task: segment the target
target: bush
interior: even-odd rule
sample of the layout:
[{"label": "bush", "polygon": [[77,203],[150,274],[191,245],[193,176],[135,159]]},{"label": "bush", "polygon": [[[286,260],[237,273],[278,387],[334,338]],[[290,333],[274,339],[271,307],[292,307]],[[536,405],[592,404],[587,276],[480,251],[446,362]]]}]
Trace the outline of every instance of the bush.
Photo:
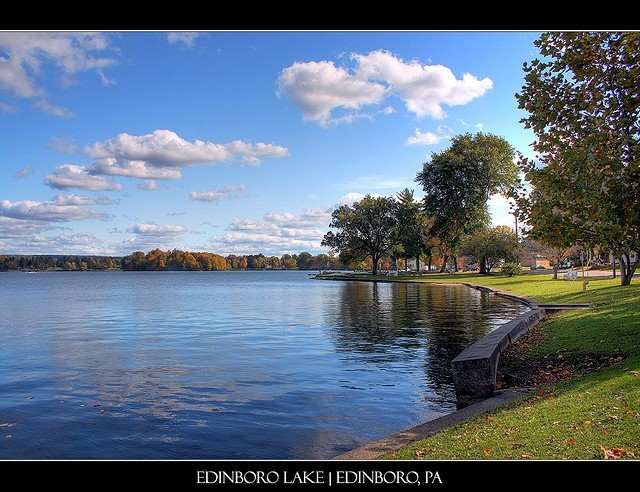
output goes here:
[{"label": "bush", "polygon": [[518,265],[510,263],[506,264],[501,267],[501,274],[510,277],[517,275],[521,275],[522,273],[522,267]]}]

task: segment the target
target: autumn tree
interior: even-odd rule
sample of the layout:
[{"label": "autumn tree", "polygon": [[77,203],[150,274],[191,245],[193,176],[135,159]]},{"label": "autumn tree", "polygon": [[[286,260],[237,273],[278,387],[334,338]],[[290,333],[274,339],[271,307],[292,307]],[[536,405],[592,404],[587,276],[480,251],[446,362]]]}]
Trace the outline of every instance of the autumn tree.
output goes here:
[{"label": "autumn tree", "polygon": [[531,237],[558,248],[566,248],[573,244],[609,250],[621,259],[621,285],[630,285],[636,266],[631,257],[640,253],[640,83],[640,32],[554,32],[542,34],[534,43],[541,55],[524,66],[525,84],[516,96],[519,107],[530,114],[520,121],[537,136],[533,146],[536,157],[520,157],[520,165],[525,177],[523,186],[515,198],[519,219],[529,225]]},{"label": "autumn tree", "polygon": [[416,182],[422,185],[424,192],[424,211],[432,219],[431,234],[439,239],[443,254],[443,270],[449,255],[454,254],[462,238],[490,222],[488,199],[495,194],[509,194],[518,182],[518,167],[514,162],[515,150],[506,140],[498,136],[481,132],[474,135],[464,134],[453,138],[450,147],[442,152],[432,154],[430,161],[424,163],[422,169],[415,178]]},{"label": "autumn tree", "polygon": [[388,254],[397,241],[397,224],[395,212],[396,208],[395,200],[391,197],[374,197],[368,194],[364,198],[351,206],[343,205],[333,211],[329,227],[335,229],[337,232],[330,231],[325,234],[321,244],[338,253],[340,260],[345,264],[349,264],[355,261],[360,261],[370,258],[372,262],[372,275],[377,275],[379,260]]}]

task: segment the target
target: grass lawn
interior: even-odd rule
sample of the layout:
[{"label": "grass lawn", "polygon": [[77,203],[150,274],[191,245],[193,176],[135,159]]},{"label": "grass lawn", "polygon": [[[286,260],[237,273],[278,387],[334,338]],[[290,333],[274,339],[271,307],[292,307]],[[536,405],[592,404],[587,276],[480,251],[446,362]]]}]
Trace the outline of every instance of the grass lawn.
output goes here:
[{"label": "grass lawn", "polygon": [[484,276],[477,274],[456,274],[416,277],[397,277],[393,281],[430,282],[467,282],[536,298],[542,303],[590,303],[592,309],[565,311],[551,316],[537,328],[544,334],[542,343],[534,347],[529,355],[532,359],[567,360],[577,361],[594,357],[611,361],[609,367],[597,369],[551,385],[535,387],[521,399],[487,414],[465,422],[424,440],[418,441],[384,458],[391,459],[417,460],[462,459],[528,459],[543,460],[640,459],[640,279],[635,278],[630,286],[620,286],[619,279],[591,277],[585,293],[581,278],[576,281],[554,280],[552,275]]}]

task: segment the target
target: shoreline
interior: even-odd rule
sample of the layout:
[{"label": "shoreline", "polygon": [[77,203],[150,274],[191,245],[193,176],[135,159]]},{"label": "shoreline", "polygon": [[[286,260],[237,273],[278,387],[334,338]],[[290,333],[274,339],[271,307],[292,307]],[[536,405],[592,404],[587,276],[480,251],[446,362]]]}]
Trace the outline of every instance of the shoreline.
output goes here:
[{"label": "shoreline", "polygon": [[[439,285],[459,285],[502,297],[527,305],[531,309],[523,314],[529,314],[529,322],[518,323],[515,329],[502,330],[517,322],[518,317],[502,325],[470,345],[452,361],[452,372],[460,378],[464,378],[465,374],[476,380],[475,367],[479,364],[485,367],[487,359],[491,359],[490,367],[484,369],[489,371],[493,380],[493,388],[490,394],[464,402],[458,401],[459,408],[452,412],[401,431],[391,436],[372,442],[336,456],[333,460],[375,460],[415,442],[432,436],[455,425],[495,409],[500,406],[525,396],[530,390],[526,388],[497,389],[495,377],[501,353],[522,335],[528,332],[547,316],[547,310],[556,311],[570,309],[584,309],[592,307],[588,304],[543,304],[533,297],[518,295],[509,292],[466,282],[435,281],[427,283]],[[326,280],[359,281],[397,283],[417,283],[413,280],[403,278],[369,277],[361,276],[317,275],[315,279]],[[453,364],[456,359],[465,361],[457,372]],[[477,353],[476,346],[483,346],[485,353]],[[501,331],[507,331],[497,338],[495,334]]]}]

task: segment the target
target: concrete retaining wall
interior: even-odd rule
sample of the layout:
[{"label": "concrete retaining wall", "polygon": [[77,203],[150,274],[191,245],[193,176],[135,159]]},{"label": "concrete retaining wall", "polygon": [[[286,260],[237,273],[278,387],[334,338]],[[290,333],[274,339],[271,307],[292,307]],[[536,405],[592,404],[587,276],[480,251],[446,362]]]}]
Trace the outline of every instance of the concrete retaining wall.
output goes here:
[{"label": "concrete retaining wall", "polygon": [[455,389],[458,402],[463,405],[476,400],[493,396],[496,388],[496,376],[499,358],[503,350],[538,323],[545,317],[546,313],[545,309],[537,308],[523,314],[493,331],[488,335],[469,346],[452,361],[452,369]]},{"label": "concrete retaining wall", "polygon": [[470,287],[512,299],[530,306],[531,310],[524,313],[513,320],[501,326],[468,347],[452,361],[452,370],[457,399],[459,407],[463,407],[478,400],[494,396],[496,388],[496,375],[500,355],[504,349],[537,324],[546,316],[546,309],[540,307],[534,299],[522,298],[483,287],[466,284]]}]

